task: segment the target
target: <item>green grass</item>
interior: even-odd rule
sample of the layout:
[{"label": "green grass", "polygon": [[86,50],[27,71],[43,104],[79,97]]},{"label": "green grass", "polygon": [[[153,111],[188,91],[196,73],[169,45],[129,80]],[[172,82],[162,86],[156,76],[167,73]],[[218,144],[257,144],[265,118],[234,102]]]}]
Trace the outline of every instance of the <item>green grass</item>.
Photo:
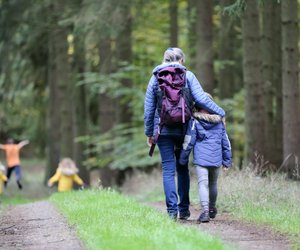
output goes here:
[{"label": "green grass", "polygon": [[86,190],[86,191],[63,193],[57,193],[51,196],[50,200],[55,203],[66,217],[70,223],[75,225],[78,235],[85,243],[88,249],[124,250],[147,249],[151,250],[160,249],[169,250],[208,249],[229,249],[229,247],[224,245],[221,241],[201,232],[197,228],[183,226],[172,221],[165,215],[152,208],[140,204],[134,200],[121,195],[114,191],[106,190]]},{"label": "green grass", "polygon": [[10,197],[0,196],[0,204],[3,205],[15,205],[28,203],[32,202],[32,200],[24,198],[25,197],[18,196]]}]

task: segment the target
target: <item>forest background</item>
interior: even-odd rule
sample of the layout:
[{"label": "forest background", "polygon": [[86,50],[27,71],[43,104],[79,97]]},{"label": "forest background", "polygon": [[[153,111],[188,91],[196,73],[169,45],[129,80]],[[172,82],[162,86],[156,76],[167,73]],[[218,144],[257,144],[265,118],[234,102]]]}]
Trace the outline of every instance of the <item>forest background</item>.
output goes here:
[{"label": "forest background", "polygon": [[134,168],[149,169],[159,165],[159,156],[157,150],[154,157],[149,159],[143,127],[143,108],[145,91],[154,67],[161,63],[164,51],[169,47],[181,47],[187,56],[187,68],[195,73],[203,88],[214,96],[216,101],[226,112],[226,126],[232,144],[234,164],[240,168],[249,164],[264,174],[268,171],[285,171],[293,178],[299,179],[300,131],[298,56],[299,39],[298,0],[219,0],[170,0],[166,1],[124,0],[0,0],[0,142],[4,143],[7,138],[12,137],[17,140],[29,139],[31,143],[23,152],[25,157],[46,158],[48,163],[45,180],[54,173],[61,157],[71,157],[76,161],[85,182],[89,183],[91,169],[98,169],[103,187],[121,183],[124,176]]}]

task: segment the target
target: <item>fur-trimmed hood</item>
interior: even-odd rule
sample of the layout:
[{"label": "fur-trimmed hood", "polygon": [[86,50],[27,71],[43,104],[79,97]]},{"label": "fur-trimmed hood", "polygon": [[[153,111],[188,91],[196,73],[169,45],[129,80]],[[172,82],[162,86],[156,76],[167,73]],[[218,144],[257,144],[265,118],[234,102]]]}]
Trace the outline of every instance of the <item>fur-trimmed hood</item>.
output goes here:
[{"label": "fur-trimmed hood", "polygon": [[212,114],[208,114],[200,112],[194,112],[193,114],[194,118],[198,120],[205,129],[209,129],[210,128],[221,122],[222,122],[222,117],[220,115]]}]

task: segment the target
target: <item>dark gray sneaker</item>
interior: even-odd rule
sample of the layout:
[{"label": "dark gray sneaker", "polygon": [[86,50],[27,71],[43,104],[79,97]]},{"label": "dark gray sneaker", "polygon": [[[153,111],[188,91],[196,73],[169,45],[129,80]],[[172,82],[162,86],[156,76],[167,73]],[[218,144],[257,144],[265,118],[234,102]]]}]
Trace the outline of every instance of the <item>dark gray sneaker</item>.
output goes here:
[{"label": "dark gray sneaker", "polygon": [[179,219],[183,220],[187,220],[190,216],[191,215],[189,210],[185,210],[187,211],[183,211],[179,213]]},{"label": "dark gray sneaker", "polygon": [[21,190],[23,187],[21,183],[19,182],[21,181],[17,181],[18,188]]},{"label": "dark gray sneaker", "polygon": [[213,219],[216,217],[217,213],[217,209],[213,207],[212,207],[210,208],[209,209],[209,216],[212,220]]},{"label": "dark gray sneaker", "polygon": [[198,219],[198,222],[205,223],[209,222],[210,221],[209,212],[210,211],[205,211],[201,213]]}]

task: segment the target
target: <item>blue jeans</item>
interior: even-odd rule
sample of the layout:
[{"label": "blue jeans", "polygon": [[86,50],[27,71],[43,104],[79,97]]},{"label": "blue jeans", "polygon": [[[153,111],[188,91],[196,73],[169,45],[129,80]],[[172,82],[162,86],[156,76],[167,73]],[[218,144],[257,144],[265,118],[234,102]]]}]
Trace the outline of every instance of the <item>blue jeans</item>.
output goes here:
[{"label": "blue jeans", "polygon": [[16,180],[17,182],[21,180],[21,169],[20,165],[15,165],[15,166],[8,168],[7,169],[7,179],[9,180],[11,175],[14,170],[16,175]]},{"label": "blue jeans", "polygon": [[[170,215],[177,215],[178,211],[181,213],[187,211],[190,203],[189,198],[190,179],[189,174],[188,165],[179,165],[178,161],[183,140],[182,137],[174,135],[160,135],[157,144],[160,152],[162,163],[163,180],[163,184],[165,196],[166,201],[167,211]],[[176,192],[176,188],[175,175],[177,171],[177,183],[178,189]],[[179,203],[178,202],[178,197],[179,195]],[[177,197],[177,191],[179,192]]]}]

